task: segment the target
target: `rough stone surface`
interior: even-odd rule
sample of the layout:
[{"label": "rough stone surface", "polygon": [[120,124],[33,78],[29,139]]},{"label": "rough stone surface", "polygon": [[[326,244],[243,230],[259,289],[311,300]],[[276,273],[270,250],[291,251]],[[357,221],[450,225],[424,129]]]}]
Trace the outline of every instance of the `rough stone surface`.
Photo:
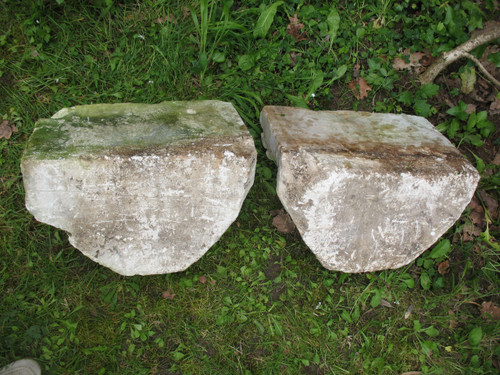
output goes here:
[{"label": "rough stone surface", "polygon": [[277,194],[296,225],[303,239],[325,268],[347,272],[364,272],[395,268],[408,264],[433,244],[459,217],[471,199],[479,180],[479,174],[448,140],[444,137],[424,118],[406,115],[381,114],[347,111],[324,111],[318,112],[296,108],[266,106],[262,112],[263,140],[269,154],[278,164]]},{"label": "rough stone surface", "polygon": [[237,217],[244,199],[253,182],[256,162],[256,152],[253,140],[233,106],[229,103],[214,101],[166,102],[158,104],[105,104],[81,106],[63,109],[50,118],[39,121],[30,139],[21,164],[26,194],[26,206],[36,219],[67,231],[71,244],[95,261],[123,275],[171,273],[184,270],[201,257],[220,237]]}]

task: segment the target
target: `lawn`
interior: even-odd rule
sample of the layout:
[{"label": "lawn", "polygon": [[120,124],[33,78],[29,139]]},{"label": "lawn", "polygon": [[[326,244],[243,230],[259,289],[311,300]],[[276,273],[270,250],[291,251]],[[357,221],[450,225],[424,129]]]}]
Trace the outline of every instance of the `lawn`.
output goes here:
[{"label": "lawn", "polygon": [[[440,55],[464,43],[500,17],[498,1],[390,0],[317,1],[225,0],[119,0],[0,0],[0,329],[0,367],[18,358],[36,358],[47,374],[497,374],[500,368],[500,262],[498,201],[500,196],[499,148],[500,96],[496,87],[471,59],[459,59],[442,71],[433,82],[422,84],[418,76]],[[215,98],[233,103],[255,140],[258,151],[257,177],[236,222],[200,260],[183,272],[153,276],[123,277],[91,261],[70,245],[64,232],[36,221],[24,207],[24,189],[19,164],[26,143],[37,119],[49,117],[61,108],[81,104],[131,102],[144,103]],[[288,105],[320,110],[341,109],[413,114],[425,117],[457,146],[482,174],[475,197],[456,224],[431,249],[404,268],[362,274],[349,274],[325,270],[296,233],[282,233],[271,224],[281,204],[275,193],[277,166],[266,158],[260,138],[259,114],[264,105]],[[472,50],[471,54],[500,80],[500,39]]]}]

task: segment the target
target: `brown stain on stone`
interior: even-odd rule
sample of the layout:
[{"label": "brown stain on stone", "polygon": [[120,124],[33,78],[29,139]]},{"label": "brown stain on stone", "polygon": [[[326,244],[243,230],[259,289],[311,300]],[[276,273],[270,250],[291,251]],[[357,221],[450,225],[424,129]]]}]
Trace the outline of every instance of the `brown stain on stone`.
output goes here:
[{"label": "brown stain on stone", "polygon": [[[335,114],[342,117],[344,121],[353,127],[360,127],[359,131],[353,129],[357,139],[353,142],[350,136],[337,135],[325,138],[324,134],[315,133],[303,135],[293,131],[294,124],[290,123],[290,128],[284,127],[277,127],[275,135],[282,153],[312,152],[359,158],[377,161],[381,170],[388,170],[400,172],[415,170],[423,172],[447,165],[447,170],[454,169],[458,172],[462,171],[464,163],[469,163],[453,146],[448,147],[438,142],[421,142],[419,146],[399,144],[388,142],[392,131],[399,131],[394,124],[370,121],[371,128],[367,133],[355,120],[356,116],[368,117],[373,114],[365,112],[336,111]],[[262,110],[270,124],[275,124],[291,117],[285,114],[291,109],[287,107],[274,107],[268,106]],[[312,127],[320,121],[319,117],[315,115],[314,111],[303,110],[305,114],[305,121],[299,125]],[[413,132],[418,130],[413,124],[406,129]],[[421,141],[415,137],[414,142]]]}]

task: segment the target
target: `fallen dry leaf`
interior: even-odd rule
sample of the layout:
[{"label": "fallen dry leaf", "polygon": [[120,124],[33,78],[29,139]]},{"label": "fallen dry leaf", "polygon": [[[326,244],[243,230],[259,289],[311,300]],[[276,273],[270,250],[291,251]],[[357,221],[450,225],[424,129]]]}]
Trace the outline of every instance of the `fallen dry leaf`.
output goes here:
[{"label": "fallen dry leaf", "polygon": [[161,24],[165,23],[165,21],[168,21],[176,25],[177,21],[173,15],[174,14],[170,14],[158,18],[153,21],[154,23]]},{"label": "fallen dry leaf", "polygon": [[495,98],[491,103],[489,109],[489,114],[492,115],[499,114],[500,112],[500,101],[499,99],[495,97]]},{"label": "fallen dry leaf", "polygon": [[421,72],[422,68],[428,66],[432,62],[432,58],[429,54],[422,52],[411,52],[407,49],[403,51],[403,56],[407,57],[407,59],[397,57],[393,61],[393,68],[397,71],[406,70],[410,70],[416,72]]},{"label": "fallen dry leaf", "polygon": [[394,307],[390,302],[382,298],[380,302],[380,305],[385,307],[392,308]]},{"label": "fallen dry leaf", "polygon": [[486,301],[481,304],[481,316],[486,319],[486,318],[489,319],[500,320],[500,307],[496,306],[493,302],[490,301],[486,302]]},{"label": "fallen dry leaf", "polygon": [[279,210],[277,215],[273,218],[272,225],[277,228],[278,231],[282,233],[292,233],[295,229],[295,225],[292,220],[288,213],[287,213],[283,210]]},{"label": "fallen dry leaf", "polygon": [[474,104],[467,104],[467,106],[465,112],[470,115],[472,113],[476,111],[477,106]]},{"label": "fallen dry leaf", "polygon": [[162,298],[170,300],[173,300],[176,294],[170,292],[170,290],[165,290],[167,291],[162,292],[161,297],[162,295]]},{"label": "fallen dry leaf", "polygon": [[414,305],[412,304],[410,304],[405,313],[405,314],[404,318],[407,319],[410,317],[414,309]]},{"label": "fallen dry leaf", "polygon": [[448,274],[450,265],[449,260],[444,260],[446,261],[441,262],[438,267],[438,271],[440,275]]},{"label": "fallen dry leaf", "polygon": [[11,136],[13,132],[13,130],[11,126],[9,126],[9,122],[6,120],[4,120],[0,125],[0,138],[10,139]]},{"label": "fallen dry leaf", "polygon": [[198,279],[199,282],[203,284],[204,284],[209,280],[204,276],[199,276]]},{"label": "fallen dry leaf", "polygon": [[450,309],[448,312],[450,319],[449,327],[450,329],[454,329],[457,326],[458,322],[455,316],[455,312],[454,311]]},{"label": "fallen dry leaf", "polygon": [[492,164],[497,165],[497,166],[500,165],[500,151],[498,152],[497,152],[492,162]]},{"label": "fallen dry leaf", "polygon": [[295,66],[296,62],[296,58],[299,56],[302,56],[302,54],[297,52],[292,52],[294,51],[290,52],[290,57],[292,62],[292,66]]},{"label": "fallen dry leaf", "polygon": [[349,83],[349,88],[353,91],[354,95],[358,100],[362,100],[368,96],[368,91],[371,91],[372,89],[363,77],[360,77],[355,80]]},{"label": "fallen dry leaf", "polygon": [[307,39],[306,33],[301,30],[304,28],[304,24],[298,22],[297,14],[296,13],[293,17],[289,17],[290,23],[291,24],[287,25],[287,29],[286,29],[288,34],[294,37],[297,42],[302,41]]}]

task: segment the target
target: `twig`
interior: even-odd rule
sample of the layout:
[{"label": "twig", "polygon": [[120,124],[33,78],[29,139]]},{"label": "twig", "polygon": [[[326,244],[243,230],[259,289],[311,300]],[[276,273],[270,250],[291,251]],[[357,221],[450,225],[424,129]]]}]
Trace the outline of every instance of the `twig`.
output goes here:
[{"label": "twig", "polygon": [[432,64],[427,68],[425,72],[420,75],[420,80],[422,84],[432,83],[439,73],[450,64],[459,59],[465,57],[470,59],[476,63],[481,71],[500,89],[499,83],[482,65],[479,60],[469,54],[470,51],[479,46],[492,41],[500,37],[500,24],[497,22],[492,22],[489,26],[483,29],[481,33],[452,50],[444,53]]}]

